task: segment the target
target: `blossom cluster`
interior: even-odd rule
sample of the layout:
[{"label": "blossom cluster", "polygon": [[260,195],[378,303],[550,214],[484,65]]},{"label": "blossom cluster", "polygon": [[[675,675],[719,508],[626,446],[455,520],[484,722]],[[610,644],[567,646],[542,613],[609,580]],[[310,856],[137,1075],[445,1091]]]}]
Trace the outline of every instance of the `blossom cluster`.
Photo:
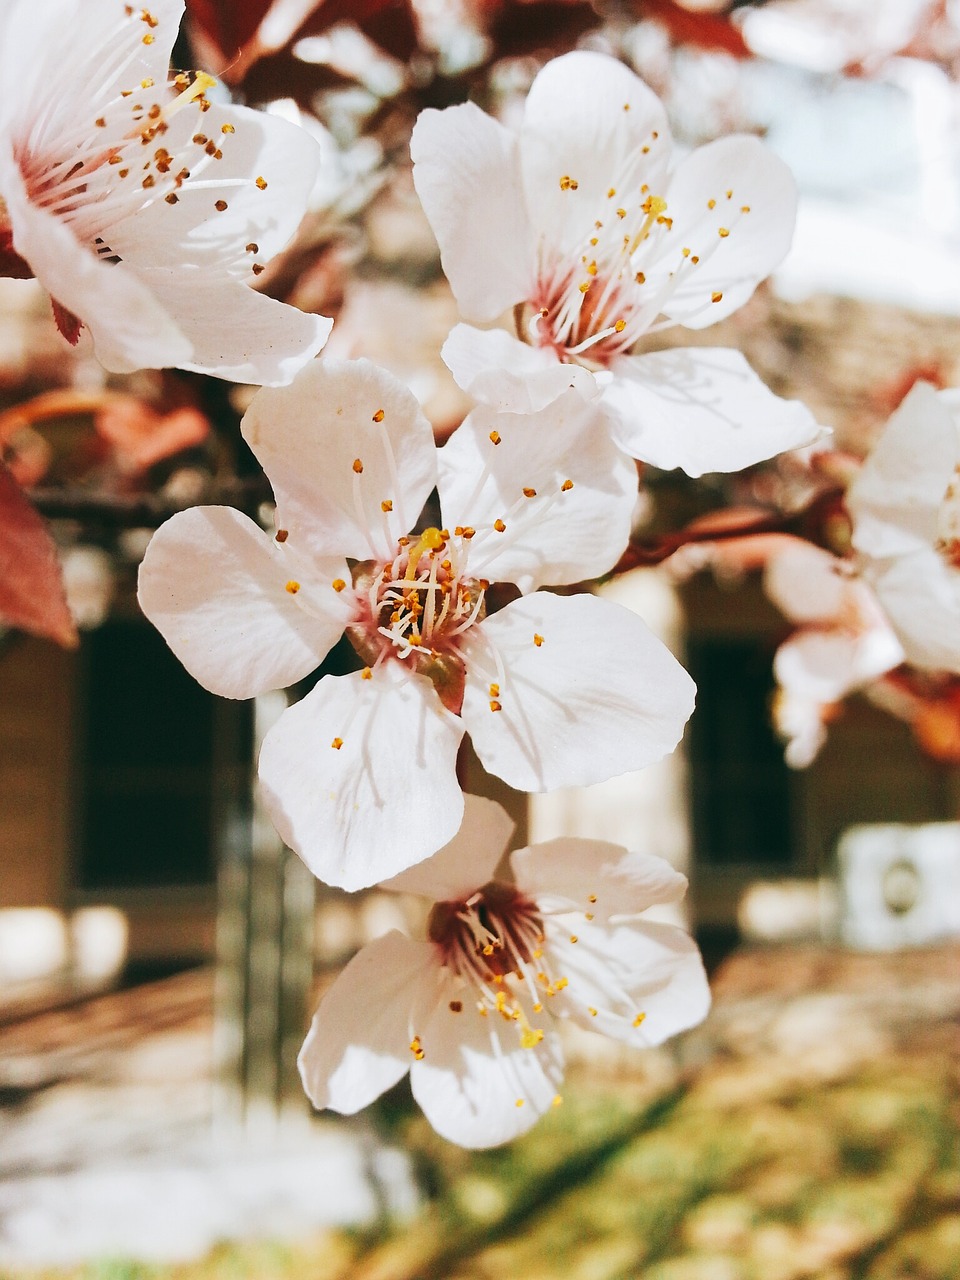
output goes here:
[{"label": "blossom cluster", "polygon": [[[438,1133],[469,1147],[491,1146],[520,1134],[561,1097],[563,1019],[639,1047],[658,1044],[703,1019],[710,996],[697,949],[683,929],[643,918],[647,909],[680,899],[686,880],[662,860],[597,841],[563,839],[515,851],[499,873],[511,826],[499,805],[462,793],[457,762],[465,734],[485,771],[524,793],[588,784],[648,766],[675,749],[695,704],[692,679],[638,616],[583,587],[614,570],[629,543],[642,467],[730,473],[825,438],[806,406],[775,395],[732,348],[657,345],[664,330],[702,330],[742,306],[788,251],[797,199],[789,170],[753,136],[724,137],[675,160],[663,106],[637,75],[609,55],[578,51],[553,60],[536,76],[515,129],[469,104],[422,112],[412,135],[413,179],[461,316],[441,355],[474,406],[441,448],[412,391],[370,360],[316,359],[333,322],[269,298],[254,287],[267,262],[294,236],[317,176],[317,146],[296,125],[225,102],[212,76],[168,73],[182,0],[137,7],[115,0],[58,0],[43,23],[26,0],[11,0],[0,16],[0,68],[24,86],[0,105],[0,269],[36,276],[50,293],[59,330],[75,344],[85,330],[108,370],[174,366],[258,385],[240,431],[274,490],[271,529],[228,506],[190,506],[159,527],[142,561],[140,605],[189,672],[214,694],[241,699],[304,682],[343,638],[355,659],[349,675],[322,674],[269,730],[257,764],[263,799],[281,837],[323,882],[352,892],[378,884],[431,903],[422,940],[391,932],[360,951],[322,999],[299,1061],[313,1103],[351,1114],[410,1072],[413,1093]],[[770,590],[804,628],[778,655],[778,675],[817,708],[904,660],[955,670],[960,552],[956,401],[917,390],[849,491],[855,553],[839,568],[826,552],[801,542],[769,569]]]}]

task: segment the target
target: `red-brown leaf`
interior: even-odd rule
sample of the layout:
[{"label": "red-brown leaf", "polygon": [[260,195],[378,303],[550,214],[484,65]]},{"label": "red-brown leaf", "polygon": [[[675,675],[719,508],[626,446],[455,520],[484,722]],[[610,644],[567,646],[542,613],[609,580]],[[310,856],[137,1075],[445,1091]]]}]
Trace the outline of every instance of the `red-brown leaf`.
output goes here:
[{"label": "red-brown leaf", "polygon": [[33,271],[24,259],[20,257],[13,248],[12,233],[9,229],[0,229],[0,277],[19,279],[28,279],[33,278]]},{"label": "red-brown leaf", "polygon": [[54,319],[60,333],[71,346],[76,346],[79,340],[80,334],[84,323],[72,312],[55,299],[51,299]]},{"label": "red-brown leaf", "polygon": [[66,601],[57,550],[46,524],[30,504],[4,465],[0,462],[0,617],[7,624],[53,640],[67,648],[77,645],[77,632]]}]

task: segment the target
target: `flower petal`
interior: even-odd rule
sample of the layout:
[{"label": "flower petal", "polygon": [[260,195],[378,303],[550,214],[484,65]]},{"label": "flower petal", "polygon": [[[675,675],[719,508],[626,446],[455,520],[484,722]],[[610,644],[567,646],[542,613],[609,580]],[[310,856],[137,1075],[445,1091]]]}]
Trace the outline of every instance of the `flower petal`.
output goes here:
[{"label": "flower petal", "polygon": [[960,571],[948,565],[935,550],[928,548],[889,561],[868,564],[864,574],[873,587],[903,648],[907,661],[923,667],[960,673]]},{"label": "flower petal", "polygon": [[514,582],[525,592],[544,584],[567,584],[598,576],[612,568],[626,546],[637,495],[636,464],[611,441],[605,416],[574,392],[568,392],[546,409],[530,415],[500,414],[484,407],[473,410],[439,453],[438,489],[445,526],[469,525],[477,530],[470,544],[469,572],[492,580]]},{"label": "flower petal", "polygon": [[[342,633],[346,615],[330,582],[346,570],[344,561],[305,565],[293,557],[244,515],[228,507],[197,507],[178,513],[158,529],[148,546],[140,571],[138,597],[143,610],[190,673],[208,689],[224,697],[244,698],[291,684],[315,669]],[[295,578],[300,589],[293,594],[286,585]]]},{"label": "flower petal", "polygon": [[517,886],[548,913],[573,911],[590,914],[599,922],[606,922],[613,916],[634,915],[655,904],[674,903],[682,899],[687,887],[687,879],[664,859],[652,855],[628,851],[611,843],[571,837],[556,839],[515,851],[511,856]]},{"label": "flower petal", "polygon": [[456,776],[456,753],[464,729],[459,719],[445,710],[429,681],[388,661],[367,680],[357,673],[343,677],[325,676],[309,694],[287,710],[266,737],[260,754],[259,774],[268,811],[283,840],[300,855],[313,873],[328,884],[355,891],[390,877],[432,853],[454,836],[461,822],[464,802]]},{"label": "flower petal", "polygon": [[[431,428],[412,393],[397,378],[366,360],[336,362],[323,360],[307,366],[290,387],[261,390],[252,401],[241,424],[242,433],[272,483],[278,504],[278,522],[300,541],[306,539],[318,554],[330,554],[331,549],[355,559],[393,559],[397,538],[409,532],[436,481],[436,451]],[[392,509],[384,513],[383,503],[392,503]]]},{"label": "flower petal", "polygon": [[[321,156],[320,147],[306,130],[278,117],[243,107],[213,101],[205,112],[190,106],[171,116],[162,143],[169,154],[189,164],[189,175],[173,191],[176,201],[167,201],[162,178],[152,190],[157,194],[110,228],[111,249],[138,268],[158,267],[230,270],[249,280],[255,263],[265,264],[289,242],[300,224],[318,173]],[[194,138],[200,137],[216,149],[212,156]]]},{"label": "flower petal", "polygon": [[847,573],[847,564],[823,549],[800,539],[794,539],[773,554],[764,566],[763,583],[764,591],[787,618],[800,623],[832,621],[839,618],[855,585]]},{"label": "flower petal", "polygon": [[669,129],[660,99],[624,65],[609,56],[578,50],[550,61],[538,74],[528,94],[520,136],[520,158],[524,195],[531,223],[560,253],[584,253],[595,222],[613,217],[618,193],[638,196],[643,183],[655,191],[663,182],[671,145]]},{"label": "flower petal", "polygon": [[436,951],[429,943],[414,943],[395,930],[365,946],[341,972],[320,1003],[298,1057],[298,1065],[305,1092],[317,1110],[330,1108],[342,1114],[355,1114],[400,1080],[412,1064],[410,1018],[419,989],[433,982],[432,970],[437,966]]},{"label": "flower petal", "polygon": [[[563,1079],[563,1057],[558,1037],[549,1031],[535,1047],[523,1048],[516,1023],[493,1015],[482,1016],[466,987],[448,970],[442,968],[436,1001],[422,1028],[416,1027],[424,1057],[411,1065],[412,1093],[433,1128],[443,1137],[462,1146],[475,1149],[500,1145],[526,1132],[553,1103]],[[516,993],[529,1021],[538,1022],[525,995]]]},{"label": "flower petal", "polygon": [[[182,270],[153,268],[140,271],[140,277],[177,318],[179,327],[191,345],[189,355],[178,363],[179,367],[229,380],[272,386],[285,385],[322,349],[333,324],[329,318],[305,312],[259,293],[235,279],[185,275]],[[192,292],[186,287],[192,282],[195,287]]]},{"label": "flower petal", "polygon": [[[693,151],[671,175],[665,195],[673,223],[669,238],[671,245],[689,247],[692,255],[681,266],[682,276],[663,308],[665,314],[689,328],[700,329],[724,318],[746,302],[758,284],[781,262],[790,247],[796,218],[797,186],[787,165],[755,137],[735,136],[719,139]],[[655,288],[662,271],[676,269],[676,254],[644,268],[649,282]],[[693,256],[699,257],[699,263],[691,266]]]},{"label": "flower petal", "polygon": [[803,447],[820,439],[825,433],[802,402],[780,399],[765,386],[739,351],[717,348],[683,348],[618,359],[613,368],[614,376],[603,393],[604,406],[611,412],[615,439],[633,456],[663,469],[680,468],[694,478],[706,473],[736,471],[790,449]]},{"label": "flower petal", "polygon": [[774,673],[778,683],[796,697],[822,704],[836,702],[904,661],[904,653],[894,633],[882,622],[877,626],[860,631],[837,628],[824,629],[804,627],[781,644],[774,657]]},{"label": "flower petal", "polygon": [[464,317],[489,322],[510,306],[528,296],[532,285],[533,253],[518,178],[515,136],[470,102],[439,111],[430,108],[420,113],[411,136],[414,185],[440,247],[442,266]]},{"label": "flower petal", "polygon": [[487,798],[466,794],[464,798],[464,816],[458,833],[441,850],[380,885],[382,889],[421,895],[435,901],[463,901],[492,879],[498,863],[514,830],[514,822],[499,804]]},{"label": "flower petal", "polygon": [[710,1007],[710,992],[699,951],[691,937],[677,926],[637,920],[605,926],[584,920],[582,914],[544,918],[544,957],[552,973],[567,978],[567,985],[552,998],[550,1008],[556,1015],[566,1015],[582,1027],[640,1047],[656,1045],[702,1021]]},{"label": "flower petal", "polygon": [[[463,649],[468,669],[462,717],[483,767],[519,790],[543,791],[565,786],[588,784],[647,766],[673,749],[693,708],[695,687],[687,673],[638,617],[621,607],[588,595],[565,597],[537,593],[513,602],[465,634]],[[499,687],[495,698],[490,691],[491,683]]]},{"label": "flower petal", "polygon": [[152,291],[122,264],[111,265],[98,259],[76,240],[69,228],[52,215],[28,202],[18,170],[5,146],[0,146],[0,187],[6,201],[16,252],[28,261],[37,278],[59,303],[80,318],[90,331],[97,357],[108,370],[124,374],[142,368],[176,365],[190,357],[190,342]]},{"label": "flower petal", "polygon": [[530,346],[501,329],[481,330],[460,323],[452,330],[441,350],[441,356],[460,387],[475,399],[500,411],[514,413],[534,413],[548,406],[568,390],[575,388],[584,400],[596,398],[600,389],[593,373],[578,365],[561,363],[550,348]]},{"label": "flower petal", "polygon": [[913,388],[890,419],[846,494],[846,504],[854,520],[853,546],[871,558],[880,559],[929,548],[937,542],[939,512],[960,457],[957,421],[948,399],[923,382]]}]

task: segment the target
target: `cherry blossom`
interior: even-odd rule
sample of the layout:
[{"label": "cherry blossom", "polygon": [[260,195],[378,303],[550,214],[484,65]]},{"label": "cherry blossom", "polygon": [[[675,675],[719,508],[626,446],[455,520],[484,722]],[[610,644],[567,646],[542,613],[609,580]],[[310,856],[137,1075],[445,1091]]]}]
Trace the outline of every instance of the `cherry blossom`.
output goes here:
[{"label": "cherry blossom", "polygon": [[438,1134],[471,1149],[498,1145],[526,1132],[547,1109],[562,1102],[563,1056],[555,1020],[562,1018],[638,1048],[656,1045],[701,1021],[709,1009],[709,991],[697,947],[680,927],[645,920],[642,913],[652,905],[679,901],[687,881],[664,860],[598,841],[566,837],[516,851],[510,857],[513,881],[492,878],[511,833],[510,819],[496,803],[467,795],[463,827],[446,847],[384,887],[425,896],[433,902],[423,942],[394,931],[365,946],[336,979],[316,1012],[298,1061],[305,1089],[315,1106],[352,1115],[410,1072],[413,1095]]},{"label": "cherry blossom", "polygon": [[[344,632],[363,666],[348,676],[327,675],[283,715],[264,741],[258,769],[266,803],[282,837],[324,881],[353,889],[374,883],[429,855],[453,836],[462,818],[462,795],[455,771],[458,744],[466,730],[485,769],[520,789],[534,791],[592,782],[646,766],[675,747],[693,702],[693,681],[635,614],[590,595],[559,596],[535,588],[579,582],[612,568],[627,540],[636,491],[635,464],[613,445],[598,413],[573,392],[529,418],[477,408],[440,451],[413,395],[391,375],[366,361],[338,363],[323,360],[305,368],[290,387],[260,390],[242,422],[243,434],[274,486],[278,526],[273,538],[232,508],[200,507],[177,514],[154,535],[140,573],[140,604],[189,671],[207,688],[226,697],[247,697],[296,682],[312,671]],[[487,613],[490,583],[510,583],[529,593]],[[443,524],[412,530],[435,485]]]},{"label": "cherry blossom", "polygon": [[847,492],[847,504],[854,522],[852,539],[864,580],[872,587],[911,664],[960,673],[960,393],[954,390],[937,392],[926,383],[917,383],[887,424],[879,440]]},{"label": "cherry blossom", "polygon": [[60,331],[72,342],[88,327],[98,360],[114,373],[170,365],[246,382],[284,383],[323,346],[332,321],[282,304],[249,288],[267,261],[287,243],[299,224],[316,177],[319,151],[307,133],[282,120],[214,99],[215,80],[206,74],[168,76],[168,64],[184,6],[181,0],[156,0],[147,8],[117,0],[8,0],[0,17],[0,75],[7,87],[0,107],[0,268],[7,274],[35,274],[51,295]]},{"label": "cherry blossom", "polygon": [[689,475],[735,470],[819,438],[820,429],[804,405],[771,394],[736,350],[698,347],[634,353],[644,336],[678,324],[697,331],[733,313],[782,259],[790,244],[796,213],[796,187],[786,166],[753,137],[732,136],[700,148],[670,169],[670,134],[662,104],[621,62],[597,53],[575,52],[549,62],[533,82],[518,132],[511,131],[470,103],[421,113],[411,143],[416,188],[440,246],[443,266],[465,319],[486,324],[513,307],[517,334],[458,324],[442,352],[458,383],[478,399],[504,410],[534,412],[570,386],[601,403],[617,442],[633,456],[663,468],[682,467]]},{"label": "cherry blossom", "polygon": [[784,540],[765,566],[764,587],[771,600],[799,627],[777,648],[773,669],[780,689],[774,704],[774,723],[787,742],[785,757],[790,767],[805,768],[812,762],[826,738],[825,726],[834,704],[903,663],[904,652],[869,585],[857,576],[855,564],[799,539]]}]

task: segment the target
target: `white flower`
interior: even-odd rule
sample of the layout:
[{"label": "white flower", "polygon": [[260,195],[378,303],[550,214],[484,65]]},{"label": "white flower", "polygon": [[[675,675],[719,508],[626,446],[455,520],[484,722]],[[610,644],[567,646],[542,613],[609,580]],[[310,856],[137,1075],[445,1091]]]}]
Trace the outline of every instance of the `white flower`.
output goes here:
[{"label": "white flower", "polygon": [[702,1020],[709,1008],[709,991],[697,947],[677,926],[645,921],[640,913],[652,905],[680,900],[687,881],[663,860],[597,841],[566,837],[512,853],[513,883],[491,879],[512,830],[509,818],[495,802],[468,796],[463,827],[447,847],[384,887],[432,898],[426,941],[412,941],[395,930],[365,947],[338,977],[319,1006],[298,1059],[304,1086],[314,1105],[352,1115],[410,1072],[413,1095],[438,1134],[465,1147],[490,1147],[521,1135],[560,1098],[564,1061],[553,1018],[563,1018],[636,1047],[655,1045]]},{"label": "white flower", "polygon": [[846,500],[854,523],[852,543],[859,555],[862,576],[875,592],[905,652],[907,661],[918,666],[960,673],[960,397],[956,391],[938,392],[922,382],[914,387],[887,424],[879,440],[848,491]]},{"label": "white flower", "polygon": [[671,143],[663,108],[653,93],[621,63],[600,54],[578,51],[552,61],[536,76],[518,133],[512,132],[471,104],[421,113],[411,140],[416,188],[440,245],[443,266],[465,319],[490,323],[512,306],[521,340],[502,331],[455,327],[442,353],[461,386],[480,400],[516,412],[536,411],[571,385],[587,398],[599,397],[618,443],[634,456],[664,468],[681,467],[691,475],[737,469],[819,438],[820,429],[804,406],[773,396],[734,349],[696,348],[630,354],[643,335],[672,324],[701,329],[738,309],[787,252],[795,221],[796,191],[789,170],[754,137],[734,136],[701,147],[669,171]]},{"label": "white flower", "polygon": [[214,81],[203,73],[168,80],[168,62],[183,11],[183,0],[154,0],[148,8],[112,0],[6,0],[0,24],[0,244],[8,242],[51,294],[61,331],[75,342],[82,324],[89,328],[97,356],[108,369],[124,373],[143,367],[179,366],[230,379],[269,384],[285,382],[323,346],[332,321],[288,307],[249,288],[265,262],[287,243],[298,225],[317,174],[318,148],[305,132],[277,118],[209,98]]},{"label": "white flower", "polygon": [[[315,668],[344,630],[365,667],[348,676],[328,676],[284,714],[265,740],[258,769],[277,830],[322,880],[353,889],[374,883],[425,857],[452,837],[462,818],[462,796],[455,772],[457,748],[466,730],[484,767],[523,791],[590,783],[645,766],[672,749],[693,706],[693,681],[634,614],[590,595],[562,596],[533,590],[542,584],[574,583],[610,569],[626,542],[637,483],[633,463],[614,447],[595,411],[573,393],[531,418],[476,409],[440,452],[413,396],[391,375],[366,361],[338,364],[326,360],[309,365],[289,388],[261,390],[251,404],[241,429],[275,488],[278,530],[274,539],[232,508],[196,508],[176,515],[154,535],[140,574],[140,604],[189,671],[209,689],[227,697],[245,697],[296,682]],[[485,617],[489,582],[508,582],[532,593]],[[436,484],[444,526],[409,534]]]}]

